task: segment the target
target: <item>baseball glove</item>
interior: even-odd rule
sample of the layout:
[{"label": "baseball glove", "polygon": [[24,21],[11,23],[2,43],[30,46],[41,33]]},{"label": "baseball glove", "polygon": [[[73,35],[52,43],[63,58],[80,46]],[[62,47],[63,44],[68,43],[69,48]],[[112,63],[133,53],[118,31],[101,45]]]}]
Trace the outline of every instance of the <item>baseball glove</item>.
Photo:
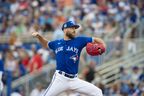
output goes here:
[{"label": "baseball glove", "polygon": [[101,55],[105,52],[106,49],[105,48],[102,44],[94,43],[87,43],[86,48],[87,53],[92,56],[96,56]]}]

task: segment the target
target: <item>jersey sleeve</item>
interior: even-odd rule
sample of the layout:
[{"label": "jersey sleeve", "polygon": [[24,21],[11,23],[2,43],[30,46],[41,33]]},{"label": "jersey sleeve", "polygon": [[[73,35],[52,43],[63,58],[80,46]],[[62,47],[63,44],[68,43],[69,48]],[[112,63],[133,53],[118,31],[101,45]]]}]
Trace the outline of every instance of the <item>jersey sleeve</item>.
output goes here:
[{"label": "jersey sleeve", "polygon": [[55,42],[57,41],[49,41],[48,43],[48,47],[53,50],[55,49]]},{"label": "jersey sleeve", "polygon": [[81,44],[82,48],[86,46],[87,43],[93,42],[93,38],[91,37],[79,37],[80,40],[79,40]]}]

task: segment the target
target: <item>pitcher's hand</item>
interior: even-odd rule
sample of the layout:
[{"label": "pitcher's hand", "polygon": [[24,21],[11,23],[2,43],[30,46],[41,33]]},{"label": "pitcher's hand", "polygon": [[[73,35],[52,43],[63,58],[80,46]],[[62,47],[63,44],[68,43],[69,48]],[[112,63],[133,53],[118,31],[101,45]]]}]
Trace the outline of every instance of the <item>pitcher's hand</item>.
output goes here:
[{"label": "pitcher's hand", "polygon": [[37,36],[39,35],[38,29],[39,31],[39,26],[35,24],[34,24],[32,28],[30,30],[32,34],[32,36],[36,37]]},{"label": "pitcher's hand", "polygon": [[36,37],[37,36],[40,34],[37,32],[32,32],[32,36]]}]

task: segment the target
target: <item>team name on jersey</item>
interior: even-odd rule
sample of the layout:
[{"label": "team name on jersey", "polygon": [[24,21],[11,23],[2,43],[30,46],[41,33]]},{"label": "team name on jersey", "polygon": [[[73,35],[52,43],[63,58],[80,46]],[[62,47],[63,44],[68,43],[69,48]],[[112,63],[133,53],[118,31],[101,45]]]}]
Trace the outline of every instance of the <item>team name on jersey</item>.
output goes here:
[{"label": "team name on jersey", "polygon": [[[76,47],[68,46],[66,49],[66,51],[71,51],[77,53],[78,53],[78,49]],[[63,45],[62,47],[58,47],[55,51],[56,54],[61,51],[63,51],[64,47],[63,49]]]},{"label": "team name on jersey", "polygon": [[61,51],[63,51],[63,47],[58,47],[55,51],[56,54]]},{"label": "team name on jersey", "polygon": [[75,47],[67,46],[69,47],[65,50],[70,51],[72,51],[76,53],[78,53],[78,49]]}]

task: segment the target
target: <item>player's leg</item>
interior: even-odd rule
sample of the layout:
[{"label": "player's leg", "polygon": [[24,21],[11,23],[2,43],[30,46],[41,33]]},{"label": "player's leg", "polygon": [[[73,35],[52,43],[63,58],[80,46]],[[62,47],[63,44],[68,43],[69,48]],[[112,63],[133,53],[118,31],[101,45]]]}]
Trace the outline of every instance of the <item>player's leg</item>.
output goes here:
[{"label": "player's leg", "polygon": [[53,79],[49,86],[46,90],[42,96],[57,96],[61,93],[65,91],[67,89],[67,85],[65,80],[63,80],[65,79],[61,77],[60,74],[56,73],[55,74],[53,77]]},{"label": "player's leg", "polygon": [[86,95],[87,96],[103,96],[101,89],[92,84],[82,80],[78,78],[75,78],[77,79],[73,81],[71,88],[75,91]]}]

